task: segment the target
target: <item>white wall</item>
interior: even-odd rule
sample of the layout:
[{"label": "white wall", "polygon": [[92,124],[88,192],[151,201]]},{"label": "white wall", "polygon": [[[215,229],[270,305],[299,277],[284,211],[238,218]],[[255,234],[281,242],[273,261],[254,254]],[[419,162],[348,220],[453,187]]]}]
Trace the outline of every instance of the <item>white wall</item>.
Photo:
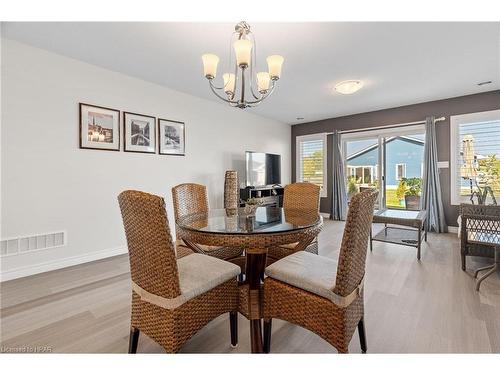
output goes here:
[{"label": "white wall", "polygon": [[[208,186],[211,207],[222,207],[224,170],[237,168],[240,172],[240,178],[244,178],[244,150],[253,150],[282,154],[282,183],[288,183],[290,178],[290,126],[217,103],[190,96],[170,89],[2,38],[2,110],[1,190],[2,208],[1,238],[7,238],[63,230],[67,230],[68,242],[64,247],[1,258],[2,279],[5,280],[125,252],[125,239],[116,196],[124,189],[135,189],[165,196],[172,223],[171,187],[182,182],[199,182]],[[186,122],[186,156],[182,157],[79,149],[78,102],[82,102]],[[166,66],[164,74],[171,74]]]}]

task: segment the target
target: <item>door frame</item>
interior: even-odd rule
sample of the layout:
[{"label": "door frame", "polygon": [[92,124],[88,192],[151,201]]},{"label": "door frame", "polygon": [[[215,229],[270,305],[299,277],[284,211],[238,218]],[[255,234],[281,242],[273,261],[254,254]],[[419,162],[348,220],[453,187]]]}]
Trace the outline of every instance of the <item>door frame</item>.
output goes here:
[{"label": "door frame", "polygon": [[347,173],[347,165],[346,144],[348,141],[377,140],[378,146],[378,158],[377,173],[380,183],[379,189],[380,193],[378,199],[378,205],[380,209],[386,208],[386,177],[385,173],[386,169],[386,150],[385,143],[387,138],[397,136],[409,136],[417,134],[425,134],[425,124],[417,124],[419,125],[404,126],[387,129],[367,130],[367,131],[347,133],[341,134],[341,151],[344,162],[344,169]]}]

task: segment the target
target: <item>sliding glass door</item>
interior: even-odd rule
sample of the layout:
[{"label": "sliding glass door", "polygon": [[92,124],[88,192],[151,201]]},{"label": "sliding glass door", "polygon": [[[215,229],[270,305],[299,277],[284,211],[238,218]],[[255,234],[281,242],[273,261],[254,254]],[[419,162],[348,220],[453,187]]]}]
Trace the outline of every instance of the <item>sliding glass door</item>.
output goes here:
[{"label": "sliding glass door", "polygon": [[420,198],[423,170],[423,154],[425,134],[423,125],[412,126],[373,131],[347,133],[342,135],[343,154],[345,163],[347,190],[349,197],[367,188],[377,188],[380,192],[377,208],[418,209]]},{"label": "sliding glass door", "polygon": [[385,150],[385,204],[387,208],[414,209],[419,209],[423,172],[423,156],[425,133],[416,133],[416,134],[385,137],[383,141]]},{"label": "sliding glass door", "polygon": [[368,188],[380,188],[380,183],[379,179],[380,173],[380,150],[378,137],[365,137],[361,136],[351,140],[344,141],[344,155],[348,198],[355,194]]}]

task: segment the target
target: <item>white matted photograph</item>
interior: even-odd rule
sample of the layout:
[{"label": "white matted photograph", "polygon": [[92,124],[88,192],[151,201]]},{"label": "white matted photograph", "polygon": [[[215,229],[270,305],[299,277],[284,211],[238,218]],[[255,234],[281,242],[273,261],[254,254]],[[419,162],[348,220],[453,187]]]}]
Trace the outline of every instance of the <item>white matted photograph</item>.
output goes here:
[{"label": "white matted photograph", "polygon": [[80,148],[119,151],[120,145],[120,133],[119,128],[120,114],[119,110],[81,103],[79,103],[80,121],[79,120],[80,135]]},{"label": "white matted photograph", "polygon": [[185,124],[181,122],[163,119],[158,119],[159,135],[159,153],[163,155],[174,155],[185,156]]},{"label": "white matted photograph", "polygon": [[131,152],[152,153],[156,153],[156,136],[155,125],[156,119],[155,117],[128,112],[124,112],[124,151]]}]

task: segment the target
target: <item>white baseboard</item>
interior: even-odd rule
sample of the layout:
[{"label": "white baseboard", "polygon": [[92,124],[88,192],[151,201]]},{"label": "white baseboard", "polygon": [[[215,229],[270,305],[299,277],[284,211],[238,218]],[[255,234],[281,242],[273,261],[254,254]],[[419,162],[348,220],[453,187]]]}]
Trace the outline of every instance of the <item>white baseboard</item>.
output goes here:
[{"label": "white baseboard", "polygon": [[448,226],[448,232],[453,233],[458,233],[458,227],[456,226]]},{"label": "white baseboard", "polygon": [[127,246],[122,247],[112,248],[85,254],[83,255],[65,258],[33,265],[11,269],[0,273],[0,282],[2,282],[28,276],[64,268],[77,265],[119,255],[128,253]]},{"label": "white baseboard", "polygon": [[330,213],[320,212],[320,215],[324,218],[329,219],[330,217]]}]

